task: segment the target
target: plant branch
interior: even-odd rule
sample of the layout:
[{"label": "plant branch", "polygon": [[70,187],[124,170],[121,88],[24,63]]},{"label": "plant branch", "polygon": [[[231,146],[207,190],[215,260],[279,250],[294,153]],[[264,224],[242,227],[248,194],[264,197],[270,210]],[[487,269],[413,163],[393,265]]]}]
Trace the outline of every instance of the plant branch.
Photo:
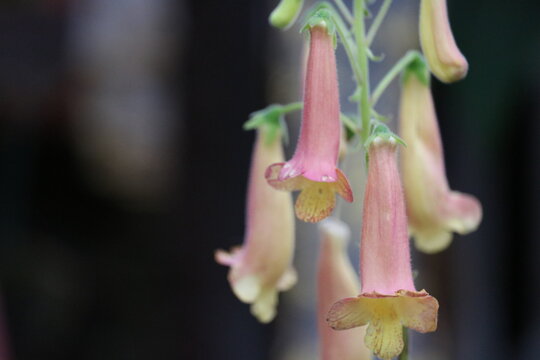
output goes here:
[{"label": "plant branch", "polygon": [[371,46],[373,40],[376,35],[378,30],[384,19],[391,5],[392,1],[393,0],[384,0],[384,1],[379,10],[372,24],[366,37],[367,47]]},{"label": "plant branch", "polygon": [[295,111],[300,110],[303,108],[303,102],[294,102],[283,106],[282,109],[283,114],[284,114]]},{"label": "plant branch", "polygon": [[396,77],[418,56],[416,52],[409,51],[393,66],[378,84],[373,92],[371,99],[371,105],[375,106],[381,96],[386,89],[394,79]]},{"label": "plant branch", "polygon": [[359,84],[361,88],[359,106],[358,110],[360,115],[362,127],[361,128],[361,135],[362,143],[364,143],[369,136],[369,125],[371,109],[371,105],[369,101],[370,88],[369,79],[369,68],[367,46],[365,35],[365,0],[354,0],[354,14],[355,18],[354,29],[354,33],[357,43],[357,54],[361,75],[361,81]]},{"label": "plant branch", "polygon": [[345,19],[348,23],[353,24],[354,22],[354,18],[351,13],[347,6],[343,3],[343,0],[334,0],[337,6],[343,15]]}]

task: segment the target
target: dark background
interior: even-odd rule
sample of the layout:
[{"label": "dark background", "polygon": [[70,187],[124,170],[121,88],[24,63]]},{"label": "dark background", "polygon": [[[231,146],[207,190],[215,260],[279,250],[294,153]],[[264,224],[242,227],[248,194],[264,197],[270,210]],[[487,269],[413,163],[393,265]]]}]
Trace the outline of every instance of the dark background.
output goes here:
[{"label": "dark background", "polygon": [[[136,191],[147,187],[127,186],[138,177],[122,170],[116,172],[116,186],[108,184],[103,164],[109,157],[90,160],[80,148],[80,139],[89,136],[78,124],[82,101],[94,84],[87,64],[75,55],[72,32],[76,24],[71,1],[1,1],[0,7],[0,283],[8,352],[2,359],[34,360],[97,359],[269,359],[277,329],[275,325],[260,326],[232,294],[226,281],[227,269],[214,264],[213,251],[239,243],[243,234],[244,195],[253,134],[240,130],[249,113],[268,104],[267,82],[269,42],[275,32],[266,22],[274,1],[220,0],[171,2],[169,8],[171,38],[156,75],[174,110],[167,128],[169,147],[160,171],[142,171],[153,191]],[[477,195],[484,207],[484,219],[478,232],[455,241],[448,251],[430,257],[415,255],[422,267],[430,270],[422,281],[441,303],[441,336],[431,338],[448,359],[533,359],[540,355],[540,226],[540,69],[540,22],[535,19],[540,9],[537,1],[450,1],[454,33],[471,66],[467,79],[450,87],[433,81],[446,155],[448,175],[453,188]],[[122,163],[123,137],[117,138],[115,163]]]}]

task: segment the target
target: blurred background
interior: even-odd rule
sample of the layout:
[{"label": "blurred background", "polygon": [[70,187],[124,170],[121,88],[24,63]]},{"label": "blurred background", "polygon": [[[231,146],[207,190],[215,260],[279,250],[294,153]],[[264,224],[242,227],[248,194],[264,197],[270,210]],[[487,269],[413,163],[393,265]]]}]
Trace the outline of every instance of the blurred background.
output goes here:
[{"label": "blurred background", "polygon": [[[226,277],[228,269],[213,262],[214,249],[240,244],[243,236],[245,191],[253,134],[240,128],[250,113],[274,102],[285,103],[300,100],[300,69],[304,40],[296,25],[285,33],[270,27],[266,19],[278,0],[1,0],[0,15],[0,360],[125,359],[275,359],[290,360],[317,359],[315,276],[318,239],[316,226],[299,223],[295,264],[299,273],[299,284],[281,297],[278,317],[271,325],[261,326],[231,292]],[[425,288],[441,302],[438,332],[426,335],[412,334],[412,359],[534,359],[540,355],[540,152],[540,23],[535,19],[540,10],[538,1],[485,0],[481,1],[449,0],[449,10],[456,40],[471,65],[467,79],[451,86],[432,81],[445,149],[449,181],[453,189],[476,195],[484,206],[484,219],[477,233],[456,238],[449,250],[431,257],[412,250],[418,288]],[[409,48],[418,48],[417,22],[418,0],[396,1],[373,46],[375,54],[385,54],[385,61],[373,65],[374,84]],[[357,264],[363,164],[360,155],[350,158],[346,169],[359,195],[355,204],[344,206],[344,219],[352,226],[351,259]],[[341,47],[338,56],[343,112],[355,110],[347,100],[354,88]],[[397,117],[397,81],[380,102],[380,113]],[[292,139],[297,138],[298,114],[290,118]],[[289,155],[295,150],[293,140],[286,148]]]}]

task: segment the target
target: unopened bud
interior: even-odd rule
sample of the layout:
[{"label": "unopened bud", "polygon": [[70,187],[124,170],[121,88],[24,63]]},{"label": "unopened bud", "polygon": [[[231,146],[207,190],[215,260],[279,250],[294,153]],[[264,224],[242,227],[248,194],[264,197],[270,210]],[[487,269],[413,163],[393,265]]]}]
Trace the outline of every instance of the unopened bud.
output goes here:
[{"label": "unopened bud", "polygon": [[302,9],[303,4],[303,0],[282,0],[279,4],[272,12],[269,19],[270,24],[275,27],[282,29],[286,29],[293,25],[295,21],[300,13]]},{"label": "unopened bud", "polygon": [[450,26],[447,10],[446,0],[421,0],[420,19],[420,38],[423,51],[429,65],[431,71],[441,82],[450,83],[463,79],[466,75],[468,70],[468,64],[466,59],[456,45]]}]

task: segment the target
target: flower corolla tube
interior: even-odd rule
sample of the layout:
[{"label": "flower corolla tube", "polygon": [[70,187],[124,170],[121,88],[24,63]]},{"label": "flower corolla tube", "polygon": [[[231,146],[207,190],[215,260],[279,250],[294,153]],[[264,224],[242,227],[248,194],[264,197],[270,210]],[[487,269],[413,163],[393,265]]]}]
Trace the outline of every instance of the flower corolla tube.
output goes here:
[{"label": "flower corolla tube", "polygon": [[385,360],[393,358],[402,352],[404,345],[401,328],[406,327],[422,333],[435,331],[437,324],[438,302],[424,290],[417,291],[413,282],[404,198],[397,166],[395,138],[383,139],[377,136],[369,147],[368,179],[366,184],[360,253],[360,268],[362,291],[357,297],[345,298],[335,303],[329,311],[327,321],[333,329],[344,330],[360,326],[368,325],[364,343],[378,357]]},{"label": "flower corolla tube", "polygon": [[[230,267],[228,278],[234,293],[241,301],[251,304],[251,312],[260,322],[267,323],[275,318],[278,299],[278,292],[288,290],[296,283],[296,274],[292,266],[292,261],[294,250],[294,217],[291,194],[279,191],[269,187],[264,178],[264,173],[267,165],[284,159],[280,135],[268,137],[263,126],[257,130],[257,136],[252,159],[248,189],[247,204],[246,232],[243,246],[234,248],[230,253],[220,250],[215,253],[216,262]],[[265,141],[270,138],[271,142]]]},{"label": "flower corolla tube", "polygon": [[354,198],[347,178],[337,166],[342,129],[340,118],[339,95],[333,36],[329,34],[326,27],[321,25],[317,25],[310,28],[310,45],[304,90],[304,106],[299,140],[293,158],[287,162],[275,163],[268,168],[265,175],[269,184],[277,189],[289,191],[301,190],[295,205],[296,214],[299,219],[308,222],[317,222],[329,216],[335,207],[337,193],[350,203]]}]

